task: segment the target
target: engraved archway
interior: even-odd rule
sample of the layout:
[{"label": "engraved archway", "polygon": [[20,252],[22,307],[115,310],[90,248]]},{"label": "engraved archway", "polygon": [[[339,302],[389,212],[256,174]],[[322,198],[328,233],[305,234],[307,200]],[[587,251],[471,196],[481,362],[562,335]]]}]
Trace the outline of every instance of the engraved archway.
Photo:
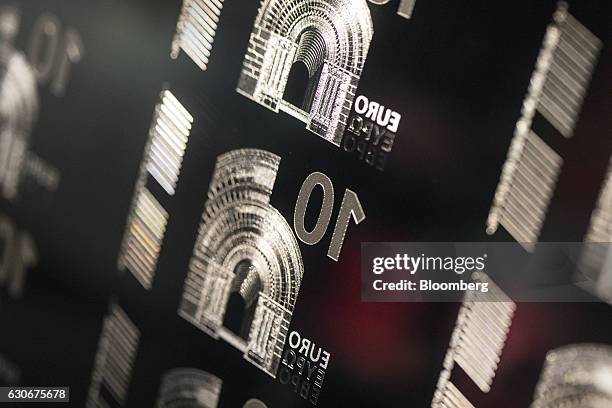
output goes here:
[{"label": "engraved archway", "polygon": [[[271,375],[275,376],[284,343],[303,274],[303,264],[297,241],[290,227],[280,213],[269,204],[280,160],[278,156],[262,150],[242,149],[219,156],[211,183],[199,233],[189,269],[179,314],[215,338],[221,337],[244,352],[246,358]],[[243,318],[243,333],[231,332],[225,325],[225,319],[231,295],[239,296],[247,309]]]},{"label": "engraved archway", "polygon": [[[366,58],[373,33],[373,26],[366,0],[264,0],[255,22],[237,89],[239,93],[276,112],[282,110],[306,123],[307,128],[314,133],[337,145],[340,144]],[[284,98],[285,90],[292,68],[297,63],[305,64],[313,90],[307,93],[307,100],[299,106]]]}]

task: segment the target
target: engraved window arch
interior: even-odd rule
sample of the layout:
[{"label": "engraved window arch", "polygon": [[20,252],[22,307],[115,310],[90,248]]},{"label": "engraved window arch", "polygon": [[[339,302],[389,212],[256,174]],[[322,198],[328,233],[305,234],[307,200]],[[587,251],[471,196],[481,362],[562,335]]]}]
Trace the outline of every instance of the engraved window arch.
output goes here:
[{"label": "engraved window arch", "polygon": [[545,361],[535,392],[535,398],[531,408],[552,408],[556,407],[581,408],[600,408],[612,406],[612,387],[608,379],[612,374],[612,348],[608,345],[588,343],[581,343],[564,346],[548,352]]},{"label": "engraved window arch", "polygon": [[[172,369],[167,371],[162,378],[159,394],[157,402],[156,408],[216,408],[218,407],[224,380],[208,372],[194,368],[186,368],[182,367]],[[242,408],[267,408],[266,404],[256,398],[251,398],[245,402]]]},{"label": "engraved window arch", "polygon": [[[196,243],[190,264],[179,311],[180,315],[215,338],[220,337],[245,353],[245,358],[269,374],[275,377],[303,274],[303,262],[297,241],[288,223],[278,211],[270,205],[269,201],[276,178],[280,157],[268,152],[254,149],[242,149],[229,152],[218,157]],[[251,305],[250,313],[245,313],[242,333],[229,330],[224,324],[229,301],[232,294],[240,294],[246,306]]]},{"label": "engraved window arch", "polygon": [[[264,0],[255,22],[237,89],[239,93],[276,112],[281,110],[305,122],[307,129],[336,145],[340,144],[366,58],[373,33],[373,26],[366,0]],[[313,92],[307,93],[307,99],[299,107],[283,98],[291,69],[297,61],[304,63],[308,69]]]},{"label": "engraved window arch", "polygon": [[217,377],[207,372],[192,368],[178,368],[167,371],[162,380],[156,408],[217,408],[223,382]]}]

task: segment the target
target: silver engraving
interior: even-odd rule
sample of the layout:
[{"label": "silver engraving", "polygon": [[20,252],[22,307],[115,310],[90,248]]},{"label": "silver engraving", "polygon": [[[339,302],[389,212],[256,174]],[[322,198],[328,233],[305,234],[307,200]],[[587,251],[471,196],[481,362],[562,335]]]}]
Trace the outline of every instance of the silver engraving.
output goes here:
[{"label": "silver engraving", "polygon": [[330,244],[327,255],[335,261],[338,261],[344,241],[349,222],[351,218],[357,225],[367,218],[356,193],[349,189],[347,189],[343,198],[339,213]]},{"label": "silver engraving", "polygon": [[565,137],[571,137],[602,45],[600,40],[591,33],[569,13],[567,3],[559,2],[552,22],[548,27],[545,37],[522,109],[522,115],[516,126],[515,132],[487,222],[487,233],[493,234],[500,224],[531,253],[535,249],[557,181],[563,160],[531,128],[537,111]]},{"label": "silver engraving", "polygon": [[54,15],[50,13],[44,13],[36,20],[30,39],[28,51],[28,58],[33,68],[36,78],[40,84],[45,84],[51,81],[51,92],[58,97],[64,96],[68,85],[72,65],[79,63],[83,57],[85,48],[80,35],[75,29],[68,27],[64,32],[60,20]]},{"label": "silver engraving", "polygon": [[612,406],[612,347],[606,345],[592,344],[576,344],[562,347],[551,351],[547,354],[543,369],[535,393],[535,398],[531,408],[554,408],[558,407],[571,408],[604,408]]},{"label": "silver engraving", "polygon": [[439,401],[432,405],[432,407],[437,408],[475,408],[474,406],[453,383],[449,381],[445,381],[442,388],[436,391],[439,392]]},{"label": "silver engraving", "polygon": [[528,251],[533,251],[537,241],[551,201],[563,161],[561,157],[532,131],[527,129],[517,128],[500,180],[488,220],[487,232],[492,235],[500,224]]},{"label": "silver engraving", "polygon": [[126,400],[133,366],[140,338],[140,332],[121,307],[113,303],[110,307],[109,313],[104,321],[96,355],[86,407],[94,408],[109,406],[110,402],[106,402],[101,392],[103,386],[119,405],[124,405]]},{"label": "silver engraving", "polygon": [[[334,188],[331,180],[326,174],[315,172],[308,176],[302,185],[297,198],[294,213],[294,227],[297,237],[303,242],[309,245],[314,245],[320,242],[328,229],[334,207]],[[339,258],[348,226],[351,218],[358,224],[365,220],[366,216],[356,193],[346,188],[327,255],[335,261]],[[305,216],[312,193],[317,186],[322,187],[323,201],[315,226],[311,231],[307,231],[305,225]]]},{"label": "silver engraving", "polygon": [[490,290],[486,293],[474,291],[467,292],[459,312],[456,325],[454,329],[432,403],[432,408],[455,407],[471,407],[466,399],[452,383],[450,379],[454,365],[458,364],[461,368],[474,382],[482,392],[489,393],[509,330],[516,307],[515,303],[484,273],[476,272],[473,277],[476,281],[487,282]]},{"label": "silver engraving", "polygon": [[145,187],[137,195],[135,205],[129,217],[121,254],[119,258],[119,270],[128,269],[146,290],[151,288],[159,255],[163,241],[168,217],[168,213]]},{"label": "silver engraving", "polygon": [[18,195],[19,184],[23,176],[28,157],[28,148],[31,131],[38,113],[38,95],[34,73],[23,54],[13,49],[13,43],[19,23],[19,18],[17,10],[5,7],[0,10],[0,71],[0,186],[2,197],[13,201]]},{"label": "silver engraving", "polygon": [[[365,0],[263,0],[250,39],[237,89],[239,93],[275,112],[284,111],[305,123],[308,130],[339,146],[350,113],[356,90],[366,59],[373,32],[372,20]],[[287,101],[284,95],[293,67],[298,63],[306,65],[309,74],[306,95],[298,101]]]},{"label": "silver engraving", "polygon": [[215,376],[207,372],[201,370],[190,368],[179,368],[168,371],[163,377],[157,404],[157,408],[217,408],[222,386],[222,380]]},{"label": "silver engraving", "polygon": [[580,112],[584,97],[588,89],[593,72],[603,43],[568,12],[567,3],[560,2],[554,17],[554,23],[549,26],[544,42],[546,51],[538,64],[538,70],[531,82],[535,90],[534,98],[539,112],[565,137],[572,137]]},{"label": "silver engraving", "polygon": [[209,62],[213,45],[214,39],[219,22],[219,18],[223,7],[223,0],[183,0],[183,4],[179,19],[177,24],[176,31],[172,44],[171,55],[173,59],[177,58],[181,49],[197,64],[200,69],[206,70]]},{"label": "silver engraving", "polygon": [[148,171],[164,189],[170,195],[174,195],[182,164],[184,154],[191,131],[193,120],[192,116],[170,91],[162,92],[161,102],[156,109],[150,134],[151,141],[149,147],[146,167]]},{"label": "silver engraving", "polygon": [[160,101],[156,107],[139,175],[136,184],[132,207],[129,214],[118,261],[119,270],[129,270],[145,289],[151,290],[158,259],[161,249],[169,216],[166,210],[146,187],[148,175],[153,177],[169,196],[173,197],[180,174],[184,154],[191,131],[193,118],[187,110],[169,90],[164,90],[160,96]]},{"label": "silver engraving", "polygon": [[261,401],[257,399],[250,399],[243,404],[243,408],[267,408],[267,405]]},{"label": "silver engraving", "polygon": [[65,94],[68,86],[72,66],[80,62],[85,52],[83,43],[79,33],[75,30],[69,27],[66,31],[64,40],[61,48],[63,52],[58,62],[56,74],[51,85],[51,89],[54,95],[60,97]]},{"label": "silver engraving", "polygon": [[[280,158],[266,151],[251,149],[243,149],[229,152],[218,157],[214,174],[209,189],[208,198],[185,284],[179,314],[199,328],[215,338],[222,338],[244,353],[245,358],[272,376],[276,375],[303,272],[302,258],[295,236],[281,214],[270,205],[269,201],[275,181]],[[223,326],[229,299],[233,294],[240,297],[244,303],[242,329],[237,333]]]},{"label": "silver engraving", "polygon": [[[303,242],[309,245],[315,245],[322,239],[328,228],[331,219],[334,203],[334,190],[333,183],[326,174],[316,172],[309,175],[303,183],[299,192],[294,212],[294,227],[297,237]],[[321,186],[323,193],[323,203],[315,226],[312,231],[307,231],[304,224],[306,212],[310,198],[316,186]]]},{"label": "silver engraving", "polygon": [[591,216],[590,225],[587,233],[583,241],[585,244],[582,251],[579,263],[579,271],[578,280],[582,282],[585,278],[589,283],[595,284],[590,289],[603,300],[612,303],[612,250],[610,250],[610,242],[612,242],[612,158],[608,167],[607,174],[595,208]]},{"label": "silver engraving", "polygon": [[37,80],[42,83],[46,82],[49,80],[54,68],[54,61],[60,42],[61,28],[61,24],[58,18],[52,14],[48,13],[44,13],[37,20],[34,26],[28,49],[28,57],[36,76]]}]

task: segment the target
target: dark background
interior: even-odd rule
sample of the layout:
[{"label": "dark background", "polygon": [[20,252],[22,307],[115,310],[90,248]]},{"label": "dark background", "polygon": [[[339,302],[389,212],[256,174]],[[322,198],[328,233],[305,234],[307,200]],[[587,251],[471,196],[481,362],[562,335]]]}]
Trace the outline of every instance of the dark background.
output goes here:
[{"label": "dark background", "polygon": [[[40,87],[41,109],[29,148],[61,170],[60,190],[49,194],[27,181],[16,203],[1,202],[0,209],[36,239],[40,262],[28,276],[24,298],[15,301],[0,289],[0,352],[22,369],[21,385],[71,386],[71,406],[83,407],[103,318],[111,297],[118,301],[142,332],[127,405],[140,408],[154,405],[162,373],[171,368],[185,366],[203,369],[224,379],[220,407],[240,407],[248,398],[257,397],[270,407],[307,406],[292,390],[248,363],[228,343],[213,340],[176,314],[215,159],[222,152],[247,147],[269,150],[282,158],[271,202],[292,225],[294,203],[303,180],[314,171],[324,172],[332,179],[337,197],[331,226],[323,240],[315,246],[300,245],[306,268],[291,327],[332,353],[319,403],[321,407],[360,406],[425,407],[430,404],[459,306],[454,304],[361,304],[359,283],[360,245],[361,241],[467,241],[512,240],[503,230],[489,238],[484,231],[489,208],[546,28],[555,7],[554,1],[450,1],[418,0],[412,20],[396,16],[397,2],[370,7],[375,33],[358,91],[403,115],[386,171],[380,172],[306,130],[304,124],[283,113],[275,114],[234,92],[259,1],[226,0],[207,72],[202,72],[183,52],[175,62],[168,57],[181,2],[177,0],[158,2],[138,0],[35,0],[18,2],[23,17],[17,46],[25,50],[33,22],[45,10],[80,32],[86,49],[83,61],[73,69],[67,94],[62,99],[51,95],[47,86]],[[117,275],[116,260],[158,92],[166,85],[196,117],[175,198],[165,203],[170,219],[152,291],[146,293],[130,273]],[[547,349],[575,342],[612,343],[611,313],[608,304],[579,304],[520,304],[490,395],[482,395],[468,379],[458,378],[460,388],[478,407],[528,407]],[[541,240],[580,241],[584,235],[610,158],[611,54],[605,46],[574,139],[542,135],[566,161]],[[359,226],[350,224],[339,263],[325,257],[342,195],[346,187],[358,193],[367,217]],[[608,1],[571,2],[570,12],[606,43],[610,36],[611,7]],[[315,194],[309,208],[316,212],[322,199]]]}]

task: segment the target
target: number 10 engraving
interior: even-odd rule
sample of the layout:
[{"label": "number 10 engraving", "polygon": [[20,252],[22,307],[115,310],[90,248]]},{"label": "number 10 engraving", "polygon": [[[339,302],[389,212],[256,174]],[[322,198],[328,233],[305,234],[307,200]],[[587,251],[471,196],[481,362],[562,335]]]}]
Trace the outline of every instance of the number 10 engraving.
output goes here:
[{"label": "number 10 engraving", "polygon": [[[323,173],[315,172],[308,176],[304,182],[299,192],[294,214],[294,226],[296,234],[301,241],[309,245],[314,245],[321,241],[328,229],[333,209],[334,201],[334,188],[331,180]],[[349,189],[346,189],[342,202],[328,251],[327,256],[337,262],[343,245],[346,232],[351,218],[358,224],[365,220],[366,216],[359,199],[356,193]],[[311,195],[316,186],[321,186],[323,190],[323,202],[316,225],[312,231],[307,231],[304,224],[305,215]]]}]

